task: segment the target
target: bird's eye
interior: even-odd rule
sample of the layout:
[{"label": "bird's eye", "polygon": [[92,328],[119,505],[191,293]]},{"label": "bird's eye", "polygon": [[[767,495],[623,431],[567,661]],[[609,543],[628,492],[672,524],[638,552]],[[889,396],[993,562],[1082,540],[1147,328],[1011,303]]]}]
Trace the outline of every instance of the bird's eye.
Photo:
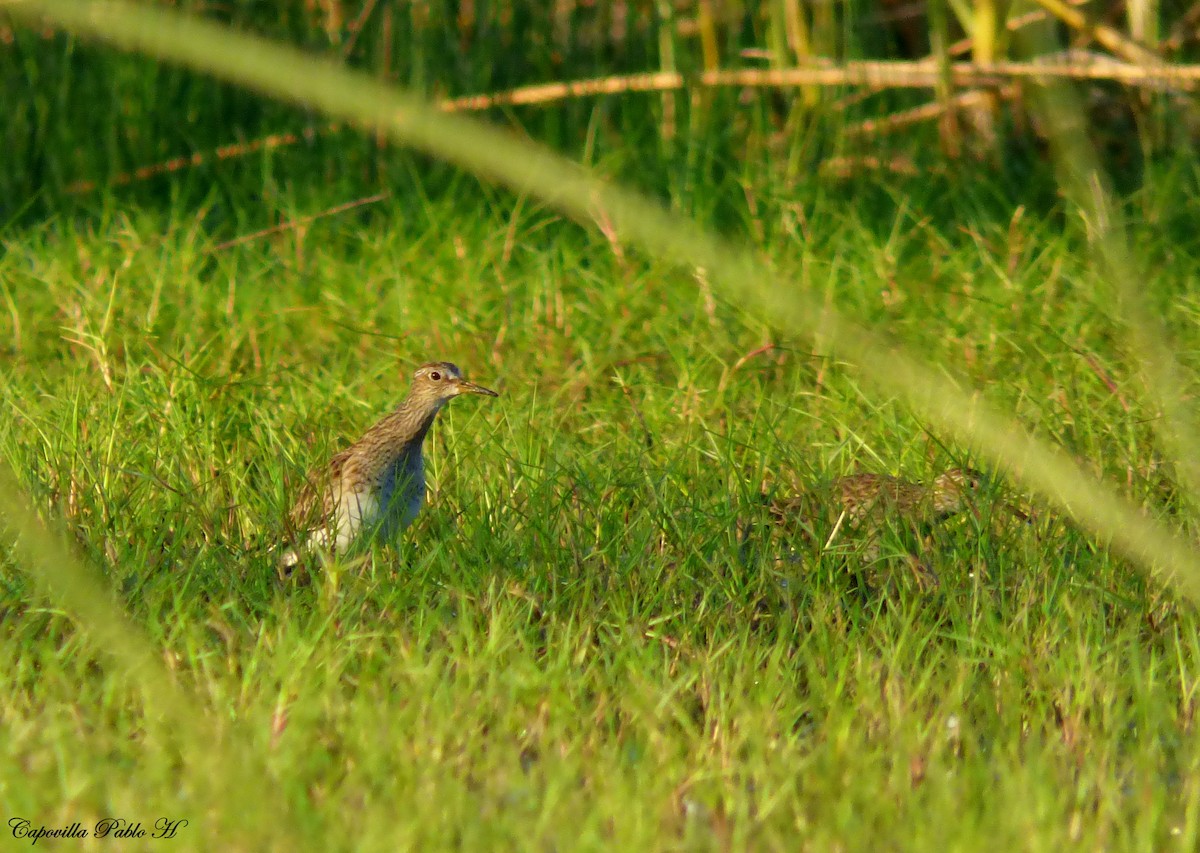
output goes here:
[{"label": "bird's eye", "polygon": [[441,378],[441,373],[437,371],[432,371],[429,375],[432,381],[440,381],[442,377]]}]

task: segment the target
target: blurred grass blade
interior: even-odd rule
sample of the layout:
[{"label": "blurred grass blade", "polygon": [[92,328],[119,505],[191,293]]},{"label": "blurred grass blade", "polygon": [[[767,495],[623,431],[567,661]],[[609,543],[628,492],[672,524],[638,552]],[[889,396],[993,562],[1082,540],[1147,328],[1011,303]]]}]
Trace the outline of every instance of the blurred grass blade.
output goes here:
[{"label": "blurred grass blade", "polygon": [[[267,839],[293,836],[285,807],[264,783],[265,772],[248,750],[231,748],[230,741],[237,731],[220,736],[212,723],[196,710],[200,705],[172,680],[148,639],[125,615],[113,595],[72,553],[60,537],[47,530],[24,500],[9,467],[0,468],[0,531],[6,544],[10,541],[18,564],[28,567],[30,576],[43,593],[81,625],[93,648],[109,660],[111,674],[135,688],[144,702],[148,745],[172,756],[180,748],[186,764],[178,791],[166,795],[188,803],[187,791],[198,791],[205,806],[197,808],[194,799],[189,805],[195,813],[179,815],[195,826],[190,837],[203,836],[227,849],[257,849]],[[237,810],[219,807],[226,798],[241,805]]]},{"label": "blurred grass blade", "polygon": [[117,2],[78,2],[74,0],[40,0],[9,6],[12,12],[30,17],[44,15],[79,33],[101,38],[124,48],[142,51],[383,132],[397,142],[410,145],[547,201],[585,223],[600,218],[624,241],[651,254],[683,264],[702,267],[733,298],[755,306],[780,326],[813,338],[819,333],[876,384],[906,401],[918,413],[982,453],[1042,495],[1066,509],[1081,524],[1149,570],[1171,580],[1196,601],[1200,601],[1200,571],[1195,550],[1163,526],[1091,478],[1062,451],[1030,435],[1020,425],[923,362],[884,345],[877,336],[823,308],[818,298],[775,276],[750,253],[722,241],[639,195],[605,184],[576,165],[537,146],[462,116],[443,114],[421,100],[325,61],[306,57],[299,51],[172,11]]},{"label": "blurred grass blade", "polygon": [[[1127,351],[1138,366],[1152,397],[1151,404],[1163,415],[1152,422],[1164,450],[1194,506],[1200,494],[1200,443],[1197,439],[1197,411],[1183,399],[1186,374],[1175,355],[1169,330],[1145,301],[1145,283],[1150,273],[1135,261],[1119,209],[1114,202],[1096,150],[1086,131],[1086,117],[1073,88],[1061,82],[1036,86],[1032,100],[1052,143],[1057,177],[1065,195],[1075,204],[1087,227],[1088,238],[1101,277],[1113,289],[1119,314],[1118,320],[1128,331]],[[1030,53],[1049,50],[1046,38],[1032,44],[1033,36],[1025,37],[1025,47]]]}]

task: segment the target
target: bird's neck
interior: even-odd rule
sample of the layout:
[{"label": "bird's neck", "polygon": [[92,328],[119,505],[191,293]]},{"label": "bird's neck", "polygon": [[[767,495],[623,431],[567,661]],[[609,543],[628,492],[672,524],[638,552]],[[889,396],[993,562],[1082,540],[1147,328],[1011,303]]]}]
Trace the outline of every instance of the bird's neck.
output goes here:
[{"label": "bird's neck", "polygon": [[393,421],[397,434],[407,435],[406,444],[413,449],[419,449],[445,401],[441,400],[432,401],[419,399],[409,396],[402,401],[393,412],[389,420]]}]

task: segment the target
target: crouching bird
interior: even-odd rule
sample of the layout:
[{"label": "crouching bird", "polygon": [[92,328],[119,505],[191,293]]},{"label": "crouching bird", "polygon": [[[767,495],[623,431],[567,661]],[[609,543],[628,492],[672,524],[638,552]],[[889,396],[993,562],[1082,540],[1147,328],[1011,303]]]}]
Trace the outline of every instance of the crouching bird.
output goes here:
[{"label": "crouching bird", "polygon": [[[887,528],[922,532],[968,508],[974,511],[972,500],[981,490],[982,475],[970,469],[955,467],[925,484],[879,474],[859,473],[837,478],[825,488],[809,491],[790,498],[777,498],[769,502],[768,509],[777,524],[798,534],[820,553],[829,549],[840,537],[851,541],[850,551],[856,553],[864,569],[883,557],[881,537]],[[906,559],[922,587],[937,586],[938,580],[931,567],[914,552]],[[868,570],[867,575],[878,574]]]}]

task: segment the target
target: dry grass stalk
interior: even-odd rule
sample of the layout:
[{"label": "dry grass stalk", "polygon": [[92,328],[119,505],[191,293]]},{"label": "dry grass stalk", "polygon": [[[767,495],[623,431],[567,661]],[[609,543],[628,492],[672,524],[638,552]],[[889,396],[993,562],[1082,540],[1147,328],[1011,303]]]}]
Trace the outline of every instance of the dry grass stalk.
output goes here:
[{"label": "dry grass stalk", "polygon": [[1158,55],[1115,29],[1106,25],[1090,22],[1084,13],[1060,0],[1033,0],[1049,13],[1072,29],[1087,35],[1119,57],[1129,62],[1150,65],[1158,65],[1163,62]]},{"label": "dry grass stalk", "polygon": [[[890,88],[936,88],[940,72],[934,59],[912,61],[862,61],[843,64],[797,68],[718,70],[687,77],[677,72],[657,72],[531,85],[505,91],[442,100],[438,108],[448,112],[479,111],[496,107],[545,105],[575,98],[638,92],[663,93],[694,87],[793,88],[809,86],[858,86],[882,90]],[[962,62],[949,64],[950,79],[955,87],[1000,87],[1018,80],[1041,82],[1057,79],[1107,80],[1133,87],[1194,92],[1200,82],[1200,64],[1140,66],[1101,56],[1082,58],[1076,52],[1051,59],[1031,62],[999,62],[986,66]],[[336,123],[298,133],[275,134],[256,140],[222,146],[209,153],[198,152],[119,174],[110,179],[109,186],[120,186],[217,160],[232,159],[261,151],[287,147],[320,133],[334,132],[342,126]],[[68,194],[84,194],[100,187],[100,181],[82,180],[68,185]],[[860,125],[859,134],[882,130],[888,119]]]},{"label": "dry grass stalk", "polygon": [[212,253],[226,250],[233,247],[265,237],[291,230],[301,229],[319,219],[340,214],[356,208],[379,202],[389,197],[391,193],[383,192],[335,206],[311,215],[285,221],[277,225],[232,239],[213,246],[207,252]]},{"label": "dry grass stalk", "polygon": [[[939,70],[932,59],[910,61],[858,61],[839,65],[792,68],[726,70],[702,73],[689,78],[674,72],[656,72],[573,81],[564,81],[520,87],[508,91],[447,99],[440,107],[448,111],[475,111],[500,106],[531,106],[590,96],[675,90],[691,85],[716,88],[727,87],[792,88],[808,85],[831,86],[869,86],[877,89],[900,88],[934,88]],[[1136,87],[1159,88],[1168,87],[1192,92],[1200,80],[1200,64],[1145,67],[1101,57],[1085,59],[1076,54],[1029,62],[997,62],[987,65],[962,62],[950,63],[949,70],[955,86],[995,86],[1011,80],[1108,80]]]},{"label": "dry grass stalk", "polygon": [[[109,181],[109,186],[121,186],[182,170],[189,167],[196,167],[215,160],[234,159],[258,152],[291,146],[320,132],[333,132],[340,128],[340,124],[334,123],[320,129],[311,128],[301,133],[286,133],[274,134],[255,140],[221,146],[209,153],[199,152],[174,158],[116,175]],[[96,190],[101,182],[94,180],[81,180],[68,185],[65,191],[69,194],[82,194]]]},{"label": "dry grass stalk", "polygon": [[[1006,29],[1011,32],[1015,32],[1027,26],[1047,19],[1050,15],[1044,10],[1034,10],[1023,14],[1010,16],[1005,22]],[[951,56],[963,56],[972,53],[972,39],[968,37],[952,43],[947,50]],[[1070,6],[1079,6],[1086,5],[1090,0],[1067,0]]]},{"label": "dry grass stalk", "polygon": [[[847,127],[845,132],[849,137],[870,136],[891,133],[922,122],[941,117],[947,109],[954,110],[979,106],[992,93],[976,90],[969,90],[953,96],[944,102],[934,102],[898,112],[876,119],[869,119]],[[1015,84],[999,88],[994,94],[1005,100],[1015,99],[1019,90]]]}]

